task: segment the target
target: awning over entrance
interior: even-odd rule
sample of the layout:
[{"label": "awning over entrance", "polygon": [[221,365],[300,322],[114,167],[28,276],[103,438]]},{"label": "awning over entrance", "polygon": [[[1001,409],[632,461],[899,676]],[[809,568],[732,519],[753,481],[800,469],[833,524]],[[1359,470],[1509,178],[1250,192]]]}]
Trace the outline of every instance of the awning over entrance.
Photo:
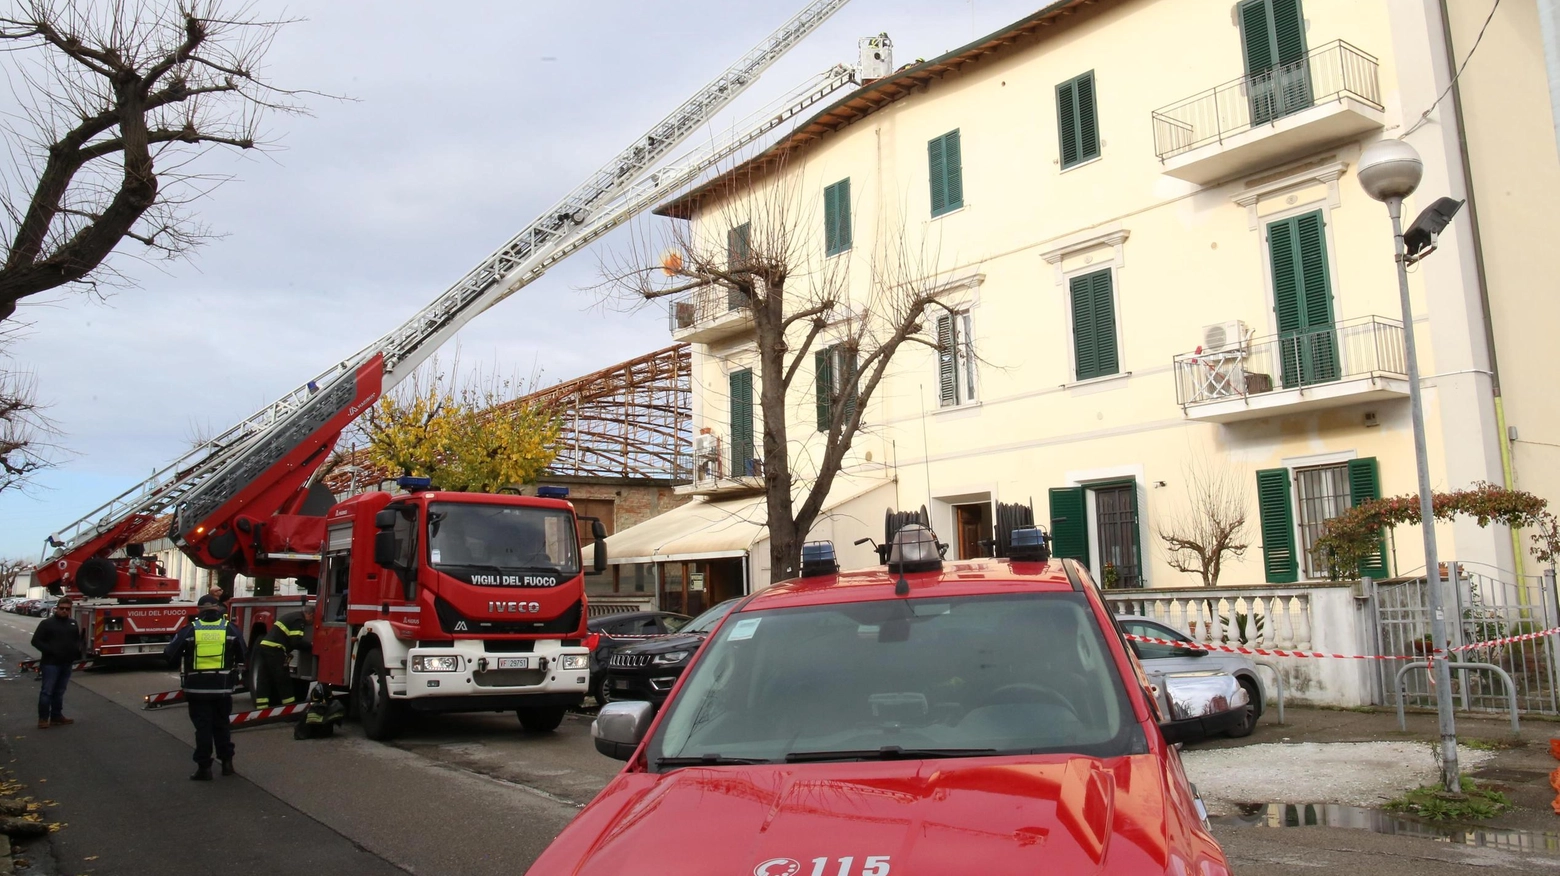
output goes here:
[{"label": "awning over entrance", "polygon": [[[714,501],[696,500],[610,536],[607,540],[609,563],[615,565],[656,562],[666,562],[743,556],[767,535],[767,514],[765,496],[759,495]],[[892,483],[891,479],[840,476],[836,480],[819,518],[845,503]]]}]

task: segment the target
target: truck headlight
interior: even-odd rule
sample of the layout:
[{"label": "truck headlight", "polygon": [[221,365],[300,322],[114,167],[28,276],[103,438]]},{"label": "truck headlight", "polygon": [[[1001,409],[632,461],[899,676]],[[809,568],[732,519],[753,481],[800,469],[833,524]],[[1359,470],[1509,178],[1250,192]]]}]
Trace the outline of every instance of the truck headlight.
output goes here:
[{"label": "truck headlight", "polygon": [[561,670],[578,670],[588,668],[589,662],[589,655],[565,655],[561,657]]},{"label": "truck headlight", "polygon": [[413,658],[412,666],[413,671],[430,672],[455,672],[460,670],[460,657],[451,655],[445,656],[418,655]]},{"label": "truck headlight", "polygon": [[690,652],[686,651],[675,651],[657,655],[652,658],[652,665],[674,665],[682,662],[686,660]]}]

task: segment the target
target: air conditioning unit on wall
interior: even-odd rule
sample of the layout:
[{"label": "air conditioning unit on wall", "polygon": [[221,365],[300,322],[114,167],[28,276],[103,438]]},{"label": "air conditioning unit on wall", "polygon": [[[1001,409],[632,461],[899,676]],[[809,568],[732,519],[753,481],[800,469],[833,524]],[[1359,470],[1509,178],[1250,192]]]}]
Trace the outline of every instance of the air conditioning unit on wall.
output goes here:
[{"label": "air conditioning unit on wall", "polygon": [[1233,320],[1205,326],[1203,330],[1202,353],[1217,353],[1238,351],[1244,348],[1247,330],[1243,320]]}]

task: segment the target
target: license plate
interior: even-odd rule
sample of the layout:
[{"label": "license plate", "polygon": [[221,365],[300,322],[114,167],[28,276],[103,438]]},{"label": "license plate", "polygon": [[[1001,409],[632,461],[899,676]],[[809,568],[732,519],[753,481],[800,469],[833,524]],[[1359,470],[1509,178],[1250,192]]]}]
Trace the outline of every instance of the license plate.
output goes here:
[{"label": "license plate", "polygon": [[629,683],[627,680],[619,679],[613,681],[613,688],[619,690],[627,690],[629,687]]},{"label": "license plate", "polygon": [[529,665],[529,658],[523,657],[500,657],[497,662],[497,669],[526,669]]}]

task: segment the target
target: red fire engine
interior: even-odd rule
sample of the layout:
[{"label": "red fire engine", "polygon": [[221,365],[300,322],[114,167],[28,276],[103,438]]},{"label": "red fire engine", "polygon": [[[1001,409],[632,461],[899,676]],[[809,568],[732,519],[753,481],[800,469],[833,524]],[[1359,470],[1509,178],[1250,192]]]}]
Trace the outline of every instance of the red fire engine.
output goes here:
[{"label": "red fire engine", "polygon": [[[751,84],[762,71],[845,4],[846,0],[810,0],[802,10],[398,328],[173,463],[49,539],[51,550],[36,572],[50,590],[105,601],[83,605],[90,654],[157,651],[194,607],[175,603],[180,586],[144,557],[132,536],[146,524],[171,513],[170,539],[197,563],[230,583],[235,575],[296,579],[306,592],[320,590],[312,659],[298,667],[299,676],[352,692],[372,736],[388,736],[405,706],[443,710],[517,708],[527,726],[546,727],[587,689],[586,611],[573,512],[563,499],[459,494],[416,488],[404,495],[369,493],[338,503],[318,474],[344,429],[387,390],[402,381],[470,320],[543,275],[546,270],[778,128],[856,77],[851,69],[839,64],[786,97],[779,110],[758,113],[758,122],[696,153],[673,158],[672,151]],[[234,600],[229,607],[252,636],[289,600]],[[597,562],[604,562],[602,526],[596,523]],[[135,641],[106,638],[133,628]],[[156,630],[144,609],[169,624]]]}]

